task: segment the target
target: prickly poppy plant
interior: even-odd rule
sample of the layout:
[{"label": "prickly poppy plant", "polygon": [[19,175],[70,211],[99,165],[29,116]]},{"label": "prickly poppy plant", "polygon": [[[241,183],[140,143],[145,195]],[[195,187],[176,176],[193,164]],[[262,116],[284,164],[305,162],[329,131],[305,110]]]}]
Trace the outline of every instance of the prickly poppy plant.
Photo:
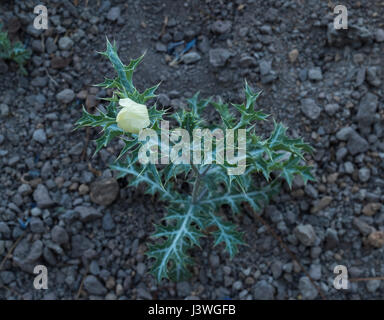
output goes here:
[{"label": "prickly poppy plant", "polygon": [[11,43],[8,37],[8,32],[2,31],[2,24],[0,24],[0,58],[6,60],[11,60],[15,62],[19,65],[20,71],[26,76],[27,72],[24,66],[31,55],[31,51],[25,48],[25,46],[20,42]]},{"label": "prickly poppy plant", "polygon": [[[91,114],[84,109],[82,116],[76,123],[77,127],[101,127],[101,135],[96,141],[96,153],[115,139],[122,139],[124,146],[111,168],[117,171],[118,178],[129,178],[131,188],[144,183],[147,193],[153,195],[157,194],[160,201],[164,202],[167,214],[155,227],[152,241],[148,246],[147,256],[153,260],[152,273],[159,282],[164,278],[179,280],[189,275],[189,267],[194,263],[189,251],[193,246],[200,246],[200,238],[212,234],[215,246],[223,243],[231,259],[238,252],[239,246],[244,244],[243,235],[231,221],[231,217],[218,214],[223,205],[227,205],[233,214],[241,214],[243,204],[248,203],[254,211],[260,211],[279,190],[280,185],[284,181],[291,187],[295,175],[301,176],[305,183],[309,180],[314,180],[311,169],[306,163],[304,155],[314,150],[300,138],[293,139],[287,136],[287,128],[274,121],[274,129],[267,138],[256,135],[256,129],[258,122],[267,120],[268,115],[256,110],[256,101],[259,95],[245,81],[245,102],[241,104],[231,104],[200,99],[198,93],[188,100],[188,107],[173,113],[158,107],[155,102],[157,85],[140,92],[133,84],[133,73],[144,57],[132,60],[125,66],[118,56],[116,47],[107,40],[106,51],[100,53],[109,59],[118,75],[114,79],[107,79],[97,86],[114,90],[111,98],[106,98],[107,104],[104,111],[98,110],[97,114]],[[154,150],[148,147],[149,142],[155,140],[162,149],[162,157],[168,158],[169,146],[163,146],[163,139],[152,138],[154,133],[162,137],[162,123],[167,119],[171,120],[191,136],[220,129],[230,133],[225,140],[225,144],[219,143],[218,135],[213,145],[211,161],[161,161],[141,161],[143,147],[147,151]],[[182,154],[201,154],[201,140],[197,143],[185,143],[181,146]],[[211,124],[203,116],[203,111],[207,108],[215,108],[221,119],[220,123]],[[221,155],[233,153],[234,139],[238,140],[237,146],[238,163],[243,162],[243,169],[234,174],[236,163],[227,157]],[[150,140],[143,138],[142,133],[149,129],[152,134]],[[180,187],[180,180],[189,184],[189,192]],[[181,143],[171,139],[176,145]]]}]

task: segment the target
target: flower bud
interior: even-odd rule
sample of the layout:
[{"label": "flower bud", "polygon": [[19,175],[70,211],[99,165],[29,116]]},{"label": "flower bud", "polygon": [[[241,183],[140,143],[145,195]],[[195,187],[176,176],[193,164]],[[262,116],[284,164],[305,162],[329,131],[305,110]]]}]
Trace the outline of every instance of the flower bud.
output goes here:
[{"label": "flower bud", "polygon": [[118,127],[122,129],[126,132],[138,134],[140,130],[149,126],[150,122],[148,112],[146,105],[140,104],[135,102],[129,98],[119,99],[119,105],[123,107],[118,114],[116,119]]}]

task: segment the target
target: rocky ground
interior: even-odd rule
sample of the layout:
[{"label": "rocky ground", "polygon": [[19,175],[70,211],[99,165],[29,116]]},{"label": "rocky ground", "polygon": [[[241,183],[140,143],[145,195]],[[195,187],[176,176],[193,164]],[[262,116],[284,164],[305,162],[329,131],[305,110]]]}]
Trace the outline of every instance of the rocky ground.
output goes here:
[{"label": "rocky ground", "polygon": [[[33,9],[38,1],[17,1],[13,4],[0,3],[0,17],[13,40],[19,39],[34,52],[27,67],[29,75],[23,77],[12,63],[0,62],[0,262],[0,298],[5,299],[186,299],[320,299],[319,293],[302,271],[264,226],[246,214],[236,218],[249,244],[231,261],[222,247],[212,248],[210,238],[203,242],[203,250],[194,252],[197,262],[192,280],[176,283],[165,281],[159,284],[147,273],[150,263],[144,254],[155,223],[167,208],[139,190],[128,188],[107,168],[122,146],[116,143],[92,157],[97,130],[90,130],[88,145],[86,129],[73,132],[73,123],[80,117],[82,103],[92,110],[103,102],[98,99],[111,93],[91,86],[114,72],[108,62],[95,52],[105,49],[105,36],[116,41],[123,61],[137,57],[147,50],[146,56],[136,75],[136,85],[142,89],[161,81],[159,102],[166,107],[182,108],[186,99],[199,89],[204,97],[215,95],[236,102],[244,98],[242,89],[244,77],[253,87],[264,90],[258,106],[290,127],[292,136],[302,135],[317,149],[311,160],[318,181],[305,186],[295,180],[294,191],[284,190],[262,214],[306,269],[328,299],[365,299],[382,298],[384,291],[384,281],[374,280],[350,283],[349,290],[336,290],[333,286],[335,265],[347,265],[350,278],[384,276],[384,206],[384,68],[384,6],[382,1],[342,1],[349,11],[349,29],[338,33],[333,28],[333,4],[326,1],[311,0],[161,1],[142,0],[54,1],[46,1],[50,28],[43,32],[33,28]],[[171,66],[167,48],[173,43],[195,39],[197,43],[178,65]],[[49,275],[49,290],[33,289],[33,267],[39,264],[47,265]],[[15,247],[10,256],[5,255]]]}]

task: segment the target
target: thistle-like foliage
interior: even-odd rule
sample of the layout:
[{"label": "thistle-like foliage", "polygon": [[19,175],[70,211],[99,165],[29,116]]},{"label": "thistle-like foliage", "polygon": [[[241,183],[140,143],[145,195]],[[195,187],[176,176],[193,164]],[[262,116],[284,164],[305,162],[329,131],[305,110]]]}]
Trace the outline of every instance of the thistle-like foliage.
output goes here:
[{"label": "thistle-like foliage", "polygon": [[27,72],[24,66],[31,55],[31,51],[25,48],[25,46],[20,42],[16,42],[12,44],[8,37],[8,33],[3,31],[2,31],[2,25],[0,24],[0,58],[6,60],[12,60],[18,64],[21,72],[26,76]]},{"label": "thistle-like foliage", "polygon": [[[268,115],[254,109],[258,95],[245,81],[245,103],[238,105],[199,99],[198,93],[188,100],[188,107],[170,115],[181,127],[192,134],[195,129],[215,129],[201,116],[205,108],[212,107],[217,110],[223,121],[214,128],[229,129],[242,129],[246,131],[246,163],[245,172],[240,175],[229,175],[227,171],[235,166],[226,160],[222,162],[216,160],[219,153],[219,147],[215,140],[212,147],[214,158],[213,163],[191,164],[177,164],[171,163],[161,168],[154,164],[141,165],[138,160],[139,149],[146,143],[138,139],[138,135],[125,132],[117,126],[116,117],[119,110],[118,104],[119,98],[129,98],[138,103],[144,104],[156,97],[155,92],[158,85],[145,90],[141,94],[135,87],[132,80],[134,71],[144,57],[133,60],[126,66],[122,63],[117,53],[116,47],[107,40],[107,50],[101,53],[110,60],[118,76],[112,79],[107,79],[98,86],[114,89],[112,98],[107,98],[108,104],[105,112],[99,111],[96,115],[88,113],[84,108],[82,117],[77,121],[77,127],[101,127],[101,135],[96,141],[96,152],[105,147],[115,138],[123,139],[124,145],[116,162],[110,167],[118,172],[118,177],[127,177],[130,181],[130,186],[135,187],[142,183],[146,186],[148,194],[159,196],[159,200],[167,203],[167,214],[159,224],[155,226],[154,240],[149,246],[147,256],[154,259],[152,273],[159,281],[164,278],[181,279],[189,274],[189,266],[194,262],[189,253],[192,247],[199,246],[201,237],[206,237],[210,232],[214,239],[214,245],[224,245],[231,258],[238,252],[238,247],[243,244],[242,234],[231,221],[231,216],[222,215],[223,205],[227,205],[234,214],[241,213],[243,203],[248,203],[257,212],[278,192],[281,181],[286,181],[290,188],[295,175],[300,175],[305,182],[314,179],[311,173],[311,168],[306,165],[304,155],[313,149],[301,139],[290,139],[283,124],[275,122],[273,132],[266,138],[258,136],[255,131],[255,127],[259,121],[267,121]],[[149,108],[150,127],[160,135],[160,122],[167,114],[154,103]],[[177,187],[181,178],[191,186],[191,193],[187,194]],[[190,152],[194,151],[195,145],[191,143]]]}]

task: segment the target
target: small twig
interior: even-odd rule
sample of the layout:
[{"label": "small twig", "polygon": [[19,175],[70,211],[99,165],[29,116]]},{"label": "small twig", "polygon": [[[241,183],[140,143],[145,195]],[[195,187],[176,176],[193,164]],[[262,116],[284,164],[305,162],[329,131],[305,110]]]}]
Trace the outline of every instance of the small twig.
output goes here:
[{"label": "small twig", "polygon": [[353,278],[347,280],[350,282],[359,282],[363,281],[378,280],[384,280],[384,276],[380,276],[382,277],[376,277],[360,278]]},{"label": "small twig", "polygon": [[48,78],[57,86],[58,86],[57,80],[56,82],[49,73],[47,69],[48,68],[45,68],[45,72]]},{"label": "small twig", "polygon": [[165,34],[166,28],[168,24],[168,16],[165,16],[161,31],[160,36],[161,37]]},{"label": "small twig", "polygon": [[9,250],[8,252],[0,264],[0,271],[1,271],[5,263],[9,258],[11,255],[13,251],[24,236],[26,233],[26,231],[24,231],[15,242]]},{"label": "small twig", "polygon": [[89,271],[89,264],[87,264],[86,270],[81,282],[75,299],[78,300],[80,296],[84,283],[86,277]]},{"label": "small twig", "polygon": [[15,294],[19,296],[20,297],[22,297],[22,295],[16,290],[10,287],[4,285],[0,285],[0,288],[3,288],[10,291]]},{"label": "small twig", "polygon": [[256,218],[263,224],[272,235],[280,244],[286,251],[292,259],[293,260],[297,263],[300,268],[305,274],[308,277],[312,284],[316,289],[323,300],[327,300],[324,294],[321,289],[315,282],[299,261],[296,256],[288,247],[283,241],[277,234],[269,224],[248,205],[247,205]]}]

